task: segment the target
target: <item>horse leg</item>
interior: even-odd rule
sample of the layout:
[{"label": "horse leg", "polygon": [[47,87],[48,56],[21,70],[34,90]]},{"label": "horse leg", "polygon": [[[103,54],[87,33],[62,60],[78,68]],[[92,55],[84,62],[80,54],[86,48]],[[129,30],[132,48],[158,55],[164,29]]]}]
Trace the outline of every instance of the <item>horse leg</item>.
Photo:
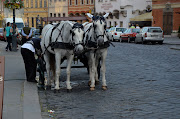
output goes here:
[{"label": "horse leg", "polygon": [[50,88],[51,84],[50,75],[50,55],[47,51],[44,55],[44,59],[46,63],[47,79],[47,83],[46,87],[49,88]]},{"label": "horse leg", "polygon": [[101,58],[98,56],[96,56],[95,63],[95,84],[98,85],[99,83],[99,82],[98,76],[99,78],[98,73],[97,69],[100,62],[99,59]]},{"label": "horse leg", "polygon": [[90,65],[91,63],[90,68],[90,83],[91,81],[90,89],[91,91],[95,90],[95,77],[94,79],[95,73],[95,58],[94,53],[90,53]]},{"label": "horse leg", "polygon": [[59,86],[59,79],[61,70],[60,66],[61,62],[61,56],[60,52],[55,50],[55,65],[56,63],[55,67],[56,71],[55,72],[55,91],[58,91],[60,89]]},{"label": "horse leg", "polygon": [[102,54],[101,60],[102,59],[101,65],[102,79],[102,88],[103,90],[107,90],[107,86],[105,76],[106,69],[105,65],[107,54],[107,50],[105,50]]},{"label": "horse leg", "polygon": [[70,55],[67,59],[67,66],[66,70],[67,74],[67,82],[66,80],[67,90],[69,92],[71,92],[72,88],[70,84],[70,79],[71,69],[71,65],[74,55]]}]

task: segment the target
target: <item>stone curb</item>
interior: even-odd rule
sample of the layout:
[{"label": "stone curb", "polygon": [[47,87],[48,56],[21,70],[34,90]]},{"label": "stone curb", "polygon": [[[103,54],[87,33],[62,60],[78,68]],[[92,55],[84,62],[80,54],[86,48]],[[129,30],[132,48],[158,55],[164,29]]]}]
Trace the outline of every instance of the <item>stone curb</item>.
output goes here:
[{"label": "stone curb", "polygon": [[42,119],[41,114],[41,110],[40,106],[39,99],[38,91],[36,83],[33,83],[25,81],[24,84],[24,96],[23,109],[24,113],[23,111],[23,119]]}]

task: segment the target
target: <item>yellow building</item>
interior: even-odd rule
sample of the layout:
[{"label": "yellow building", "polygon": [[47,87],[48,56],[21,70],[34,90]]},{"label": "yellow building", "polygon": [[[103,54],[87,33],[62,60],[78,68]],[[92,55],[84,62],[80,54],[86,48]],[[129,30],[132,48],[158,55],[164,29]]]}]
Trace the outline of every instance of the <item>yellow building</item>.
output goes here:
[{"label": "yellow building", "polygon": [[48,17],[48,0],[24,0],[24,19],[25,23],[28,23],[29,25],[29,27],[35,27],[35,28],[39,25],[37,24],[41,25],[40,24],[44,26],[46,24],[43,20],[44,17]]}]

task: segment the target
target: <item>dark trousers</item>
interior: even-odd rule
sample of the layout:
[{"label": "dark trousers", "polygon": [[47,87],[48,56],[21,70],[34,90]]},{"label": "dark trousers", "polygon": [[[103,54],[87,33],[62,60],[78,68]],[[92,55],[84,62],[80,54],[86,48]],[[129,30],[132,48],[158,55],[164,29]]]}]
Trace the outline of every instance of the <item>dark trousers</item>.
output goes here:
[{"label": "dark trousers", "polygon": [[21,48],[21,54],[23,58],[25,66],[26,75],[27,81],[34,82],[36,77],[36,71],[37,63],[35,59],[34,54],[33,52],[25,48]]},{"label": "dark trousers", "polygon": [[9,50],[11,51],[11,47],[13,47],[11,45],[12,41],[12,37],[7,37],[7,43],[6,50],[10,49]]}]

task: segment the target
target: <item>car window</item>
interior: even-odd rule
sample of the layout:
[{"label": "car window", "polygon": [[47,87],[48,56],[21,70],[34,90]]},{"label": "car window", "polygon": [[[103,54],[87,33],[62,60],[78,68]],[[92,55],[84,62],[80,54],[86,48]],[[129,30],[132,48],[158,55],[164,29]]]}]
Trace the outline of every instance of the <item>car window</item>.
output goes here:
[{"label": "car window", "polygon": [[0,32],[3,32],[3,29],[0,29]]},{"label": "car window", "polygon": [[143,28],[142,33],[143,33],[147,32],[148,28]]},{"label": "car window", "polygon": [[161,33],[163,31],[159,28],[149,28],[148,32],[160,32]]},{"label": "car window", "polygon": [[134,33],[136,33],[140,32],[140,29],[132,29],[133,34]]},{"label": "car window", "polygon": [[129,29],[127,29],[123,32],[125,33],[128,33]]},{"label": "car window", "polygon": [[124,30],[124,28],[116,28],[116,31],[119,32],[123,32]]}]

